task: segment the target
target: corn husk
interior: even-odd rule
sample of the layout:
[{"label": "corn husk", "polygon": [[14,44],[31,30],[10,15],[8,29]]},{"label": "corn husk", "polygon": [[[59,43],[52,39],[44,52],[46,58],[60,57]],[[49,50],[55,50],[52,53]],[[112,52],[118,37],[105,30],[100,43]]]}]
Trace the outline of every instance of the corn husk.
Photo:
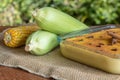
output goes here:
[{"label": "corn husk", "polygon": [[57,39],[57,35],[53,33],[45,31],[39,30],[31,34],[28,38],[26,42],[25,51],[27,51],[35,55],[42,55],[46,54],[56,47],[59,43]]},{"label": "corn husk", "polygon": [[74,31],[79,30],[83,30],[88,28],[88,26],[81,22],[69,15],[63,12],[53,8],[49,7],[43,7],[45,8],[38,9],[34,11],[33,10],[33,14],[32,12],[34,19],[35,17],[35,20],[38,25],[39,26],[43,29],[48,31],[51,32],[55,33],[56,34],[61,34],[59,35],[64,34]]}]

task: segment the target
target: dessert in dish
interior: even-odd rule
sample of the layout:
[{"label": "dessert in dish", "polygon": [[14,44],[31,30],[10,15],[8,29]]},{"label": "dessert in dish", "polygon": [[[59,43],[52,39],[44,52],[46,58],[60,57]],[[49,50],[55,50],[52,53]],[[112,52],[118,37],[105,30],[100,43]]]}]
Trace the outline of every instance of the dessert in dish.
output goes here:
[{"label": "dessert in dish", "polygon": [[120,28],[112,28],[114,29],[109,29],[100,31],[87,34],[81,35],[83,36],[78,36],[71,38],[66,39],[63,41],[61,43],[60,48],[61,46],[61,51],[63,55],[64,56],[73,60],[75,60],[84,64],[86,64],[103,70],[109,72],[113,73],[120,74]]},{"label": "dessert in dish", "polygon": [[82,47],[88,49],[92,51],[97,52],[100,54],[106,55],[110,57],[116,58],[120,58],[120,41],[119,39],[114,37],[114,35],[116,35],[120,36],[120,29],[116,28],[116,29],[103,30],[101,31],[89,34],[86,34],[82,36],[79,36],[72,38],[67,39],[64,41],[68,43],[66,44],[72,44],[77,47]]}]

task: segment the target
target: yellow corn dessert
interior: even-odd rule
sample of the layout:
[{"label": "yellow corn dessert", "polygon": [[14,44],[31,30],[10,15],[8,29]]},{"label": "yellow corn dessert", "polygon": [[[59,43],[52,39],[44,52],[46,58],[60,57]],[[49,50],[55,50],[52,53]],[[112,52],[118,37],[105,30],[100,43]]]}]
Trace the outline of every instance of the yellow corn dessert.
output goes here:
[{"label": "yellow corn dessert", "polygon": [[71,38],[69,38],[61,42],[60,47],[61,47],[61,51],[63,55],[64,56],[73,60],[77,61],[81,63],[87,64],[87,65],[95,67],[111,73],[113,73],[120,74],[120,28],[112,28],[114,29],[109,29],[96,32],[87,34],[84,35]]}]

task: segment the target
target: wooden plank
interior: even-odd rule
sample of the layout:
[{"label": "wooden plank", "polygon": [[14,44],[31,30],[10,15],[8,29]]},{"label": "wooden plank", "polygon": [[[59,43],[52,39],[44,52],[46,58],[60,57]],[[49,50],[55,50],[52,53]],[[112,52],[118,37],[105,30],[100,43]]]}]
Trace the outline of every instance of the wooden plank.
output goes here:
[{"label": "wooden plank", "polygon": [[28,72],[18,68],[14,68],[2,66],[0,66],[0,80],[55,80],[51,78],[48,78],[50,79],[44,78],[43,77],[33,74],[32,74]]}]

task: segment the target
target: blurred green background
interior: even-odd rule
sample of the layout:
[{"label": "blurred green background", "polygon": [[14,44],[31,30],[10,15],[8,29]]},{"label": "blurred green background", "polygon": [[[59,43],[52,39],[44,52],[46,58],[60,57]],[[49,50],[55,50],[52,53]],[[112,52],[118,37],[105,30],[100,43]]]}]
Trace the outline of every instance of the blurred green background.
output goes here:
[{"label": "blurred green background", "polygon": [[0,25],[4,26],[7,25],[16,25],[21,24],[30,23],[34,22],[34,20],[31,14],[31,11],[36,10],[34,9],[40,8],[46,6],[48,6],[56,8],[74,17],[80,21],[81,21],[88,25],[95,25],[112,24],[119,24],[120,22],[120,0],[0,0]]}]

